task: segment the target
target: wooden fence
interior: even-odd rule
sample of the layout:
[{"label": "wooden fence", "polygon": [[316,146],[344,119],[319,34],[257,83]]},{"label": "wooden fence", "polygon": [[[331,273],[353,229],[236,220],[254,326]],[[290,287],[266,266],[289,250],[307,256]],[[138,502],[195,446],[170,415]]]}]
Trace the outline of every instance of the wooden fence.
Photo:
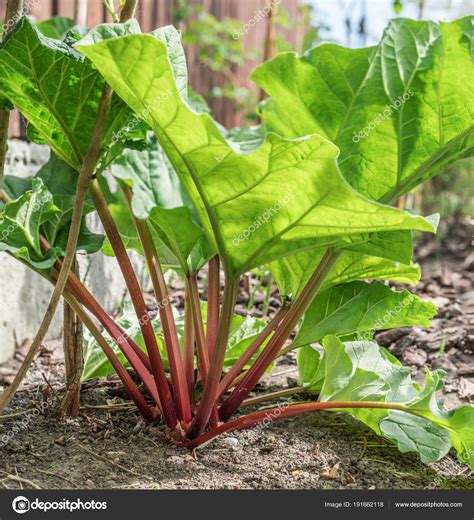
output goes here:
[{"label": "wooden fence", "polygon": [[[39,21],[58,15],[72,18],[78,23],[91,27],[105,21],[112,21],[101,0],[25,0],[25,11]],[[272,0],[190,0],[190,3],[199,4],[218,19],[229,17],[240,20],[243,25],[250,20]],[[140,0],[136,15],[144,32],[172,23],[172,16],[174,0]],[[187,54],[190,83],[197,92],[206,96],[214,86],[223,86],[226,80],[220,74],[212,72],[205,63],[201,63],[196,49],[191,47],[186,49]],[[224,98],[209,99],[215,118],[228,128],[245,124],[243,114],[237,110],[234,102]],[[244,55],[257,49],[263,57],[269,18],[262,18],[242,39]],[[256,93],[256,87],[248,79],[248,75],[258,63],[249,59],[243,65],[232,70],[238,86],[247,87]],[[17,113],[11,118],[10,137],[25,137],[25,125]],[[280,0],[291,21],[296,21],[298,17],[300,0]],[[276,31],[283,31],[287,40],[295,44],[302,38],[297,29],[282,29],[277,27]],[[6,0],[0,0],[0,20],[5,12]],[[281,2],[273,0],[276,5]]]}]

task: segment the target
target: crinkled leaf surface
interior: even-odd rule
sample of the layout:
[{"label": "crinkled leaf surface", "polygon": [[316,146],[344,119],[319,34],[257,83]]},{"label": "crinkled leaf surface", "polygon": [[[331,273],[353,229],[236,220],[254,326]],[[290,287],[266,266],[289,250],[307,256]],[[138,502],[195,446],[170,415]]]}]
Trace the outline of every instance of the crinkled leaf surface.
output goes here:
[{"label": "crinkled leaf surface", "polygon": [[[348,412],[377,433],[396,443],[402,452],[416,451],[424,463],[434,462],[446,455],[452,445],[457,450],[459,460],[472,466],[472,448],[474,444],[474,430],[473,425],[474,407],[464,406],[451,411],[442,411],[434,393],[440,388],[444,374],[440,371],[428,373],[423,389],[411,380],[410,369],[403,366],[374,342],[360,341],[343,343],[334,336],[328,336],[323,340],[324,355],[308,361],[303,374],[309,391],[318,392],[320,401],[368,401],[393,404],[395,409],[353,409]],[[309,372],[312,366],[314,373]]]},{"label": "crinkled leaf surface", "polygon": [[55,153],[73,167],[78,170],[89,144],[96,118],[97,110],[104,82],[100,76],[80,53],[60,41],[45,37],[25,16],[0,47],[0,82],[3,92],[30,122]]},{"label": "crinkled leaf surface", "polygon": [[456,449],[459,460],[474,469],[474,406],[464,406],[448,411],[444,410],[441,404],[436,397],[436,391],[441,389],[444,384],[444,374],[441,370],[431,373],[427,370],[425,388],[409,403],[409,407],[412,412],[425,419],[431,421],[435,424],[446,429],[449,433],[453,447]]},{"label": "crinkled leaf surface", "polygon": [[[53,265],[56,255],[62,255],[66,246],[74,203],[77,180],[77,171],[53,155],[33,178],[5,177],[4,190],[13,201],[2,207],[0,214],[3,230],[0,235],[3,250],[7,251],[38,269],[46,269]],[[93,253],[101,249],[104,236],[89,231],[84,218],[78,239],[77,250],[88,253]],[[40,233],[50,244],[53,250],[45,254],[40,246]],[[84,216],[93,210],[92,201],[87,199],[84,208]]]},{"label": "crinkled leaf surface", "polygon": [[[232,276],[261,263],[263,258],[272,259],[271,247],[285,243],[286,255],[298,246],[298,241],[334,237],[338,238],[353,234],[374,232],[382,230],[419,229],[432,231],[434,227],[425,220],[369,201],[350,188],[336,167],[337,148],[319,135],[288,141],[271,133],[259,149],[249,154],[238,154],[221,134],[208,114],[195,114],[184,102],[177,89],[165,45],[151,35],[129,35],[124,37],[106,40],[92,45],[80,42],[75,46],[92,61],[123,100],[150,125],[188,192],[211,243],[217,245],[227,271]],[[168,92],[173,93],[165,101],[162,96]]]},{"label": "crinkled leaf surface", "polygon": [[472,41],[474,36],[473,19],[471,15],[447,24],[399,19],[391,20],[378,46],[362,49],[351,49],[332,44],[319,45],[300,58],[293,53],[282,54],[257,68],[251,78],[273,98],[262,108],[267,125],[288,138],[317,132],[337,144],[341,151],[338,161],[343,174],[357,190],[375,200],[390,202],[458,159],[473,154],[473,119],[472,86],[474,79]]},{"label": "crinkled leaf surface", "polygon": [[[28,135],[32,140],[41,144],[46,143],[50,145],[55,154],[75,169],[79,169],[91,140],[104,83],[103,78],[85,57],[70,46],[76,42],[77,35],[67,34],[63,41],[45,36],[28,18],[24,17],[0,46],[0,82],[2,93],[16,106],[29,122]],[[134,129],[140,122],[127,106],[114,94],[104,135],[102,151],[102,167],[106,166],[118,153],[129,132],[124,130],[133,122]],[[121,26],[121,34],[128,34],[138,25],[135,20]]]}]

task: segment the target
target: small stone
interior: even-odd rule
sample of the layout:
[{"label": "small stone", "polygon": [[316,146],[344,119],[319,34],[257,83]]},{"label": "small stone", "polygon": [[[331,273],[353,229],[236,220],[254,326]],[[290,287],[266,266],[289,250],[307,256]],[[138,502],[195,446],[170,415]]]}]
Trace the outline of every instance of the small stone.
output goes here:
[{"label": "small stone", "polygon": [[441,282],[444,286],[449,287],[453,285],[453,276],[451,271],[444,271],[441,277]]},{"label": "small stone", "polygon": [[457,292],[460,293],[465,293],[469,292],[472,288],[472,281],[469,280],[465,278],[462,278],[454,282],[454,286]]},{"label": "small stone", "polygon": [[227,437],[222,440],[222,443],[227,446],[231,448],[237,448],[241,445],[240,444],[237,438],[233,437]]},{"label": "small stone", "polygon": [[176,455],[168,458],[167,461],[177,465],[181,465],[184,464],[184,460],[183,457],[177,456]]},{"label": "small stone", "polygon": [[337,463],[329,470],[321,472],[320,476],[324,479],[329,480],[333,480],[337,478],[338,477],[340,464],[338,463]]},{"label": "small stone", "polygon": [[459,363],[458,366],[458,372],[459,376],[474,376],[474,364],[472,363]]},{"label": "small stone", "polygon": [[54,440],[55,443],[61,446],[64,446],[66,444],[66,440],[64,436],[61,436]]},{"label": "small stone", "polygon": [[464,260],[463,265],[463,269],[470,271],[474,271],[474,253],[472,253]]}]

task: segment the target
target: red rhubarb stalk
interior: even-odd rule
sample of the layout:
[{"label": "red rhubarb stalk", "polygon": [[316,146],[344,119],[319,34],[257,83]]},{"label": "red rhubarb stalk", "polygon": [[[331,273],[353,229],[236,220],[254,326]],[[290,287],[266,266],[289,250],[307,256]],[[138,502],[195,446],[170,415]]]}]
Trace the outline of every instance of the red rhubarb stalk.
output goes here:
[{"label": "red rhubarb stalk", "polygon": [[282,307],[279,311],[247,349],[240,357],[222,379],[218,388],[218,400],[230,388],[246,365],[259,349],[276,329],[286,315],[290,307]]},{"label": "red rhubarb stalk", "polygon": [[93,202],[122,272],[138,319],[159,394],[165,421],[168,426],[173,429],[177,426],[177,418],[173,398],[169,387],[154,331],[150,319],[140,286],[124,245],[97,180],[95,179],[91,186],[90,191]]},{"label": "red rhubarb stalk", "polygon": [[406,405],[394,403],[366,402],[357,401],[355,402],[317,402],[305,403],[276,407],[255,412],[235,419],[226,423],[223,423],[216,428],[209,431],[184,444],[190,448],[195,448],[209,442],[223,433],[240,430],[253,427],[259,424],[266,424],[305,413],[326,410],[349,409],[359,408],[374,409],[390,409],[402,411],[406,411]]},{"label": "red rhubarb stalk", "polygon": [[217,331],[219,319],[220,305],[220,263],[219,258],[216,254],[209,262],[208,281],[208,294],[207,303],[208,301],[207,314],[206,345],[208,351],[209,359],[211,359],[213,354],[214,349],[217,336]]},{"label": "red rhubarb stalk", "polygon": [[271,338],[255,362],[219,409],[219,416],[221,421],[227,421],[236,411],[249,394],[271,364],[296,326],[299,320],[313,300],[316,295],[322,286],[325,279],[333,267],[339,257],[339,253],[335,253],[331,250],[327,250],[320,263],[308,282],[301,294],[293,303],[289,311],[276,331],[275,335]]},{"label": "red rhubarb stalk", "polygon": [[68,280],[67,287],[70,292],[98,319],[101,324],[110,335],[118,347],[122,352],[145,386],[160,410],[162,412],[162,408],[155,380],[152,376],[151,371],[151,366],[147,356],[116,324],[107,314],[89,292],[73,274]]},{"label": "red rhubarb stalk", "polygon": [[105,339],[89,317],[82,307],[72,295],[65,291],[64,296],[66,300],[71,307],[84,324],[90,331],[103,350],[109,361],[124,385],[127,392],[147,422],[151,422],[156,418],[147,403],[144,397],[141,393],[129,374]]},{"label": "red rhubarb stalk", "polygon": [[184,327],[183,352],[184,362],[189,395],[191,403],[194,403],[194,387],[195,381],[194,366],[195,336],[193,324],[192,311],[188,288],[186,289],[184,316]]},{"label": "red rhubarb stalk", "polygon": [[132,206],[132,192],[128,186],[122,185],[123,192],[128,203],[129,209],[142,246],[151,280],[154,290],[168,357],[173,394],[179,419],[186,424],[190,423],[192,418],[189,394],[184,365],[180,350],[180,345],[172,308],[168,296],[167,286],[150,230],[146,221],[137,219],[133,213]]},{"label": "red rhubarb stalk", "polygon": [[202,397],[189,433],[190,438],[197,437],[204,429],[207,425],[212,413],[216,406],[218,387],[222,373],[227,345],[229,336],[238,285],[238,281],[233,280],[225,283],[222,307],[217,334],[216,345],[214,351],[207,380],[205,384]]}]

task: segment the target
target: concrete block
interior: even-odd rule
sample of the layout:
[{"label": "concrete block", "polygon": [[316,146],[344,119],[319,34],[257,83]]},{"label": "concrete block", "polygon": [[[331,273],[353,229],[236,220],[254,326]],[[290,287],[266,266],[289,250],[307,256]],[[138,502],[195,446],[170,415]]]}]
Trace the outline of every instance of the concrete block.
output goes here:
[{"label": "concrete block", "polygon": [[[13,356],[16,344],[20,344],[25,340],[34,336],[42,320],[52,292],[52,285],[24,265],[4,253],[0,253],[0,364]],[[126,287],[121,273],[114,258],[109,258],[99,253],[94,255],[79,255],[81,276],[88,287],[107,312],[112,313],[117,312],[126,294]],[[14,174],[26,177],[34,175],[49,156],[49,148],[20,141],[10,141],[5,174]],[[49,339],[61,337],[62,329],[62,304],[53,322],[48,335]],[[146,280],[145,285],[149,286],[142,259],[138,255],[131,253],[132,259],[141,280]],[[90,215],[90,226],[93,231],[100,232],[101,228],[96,215]]]}]

